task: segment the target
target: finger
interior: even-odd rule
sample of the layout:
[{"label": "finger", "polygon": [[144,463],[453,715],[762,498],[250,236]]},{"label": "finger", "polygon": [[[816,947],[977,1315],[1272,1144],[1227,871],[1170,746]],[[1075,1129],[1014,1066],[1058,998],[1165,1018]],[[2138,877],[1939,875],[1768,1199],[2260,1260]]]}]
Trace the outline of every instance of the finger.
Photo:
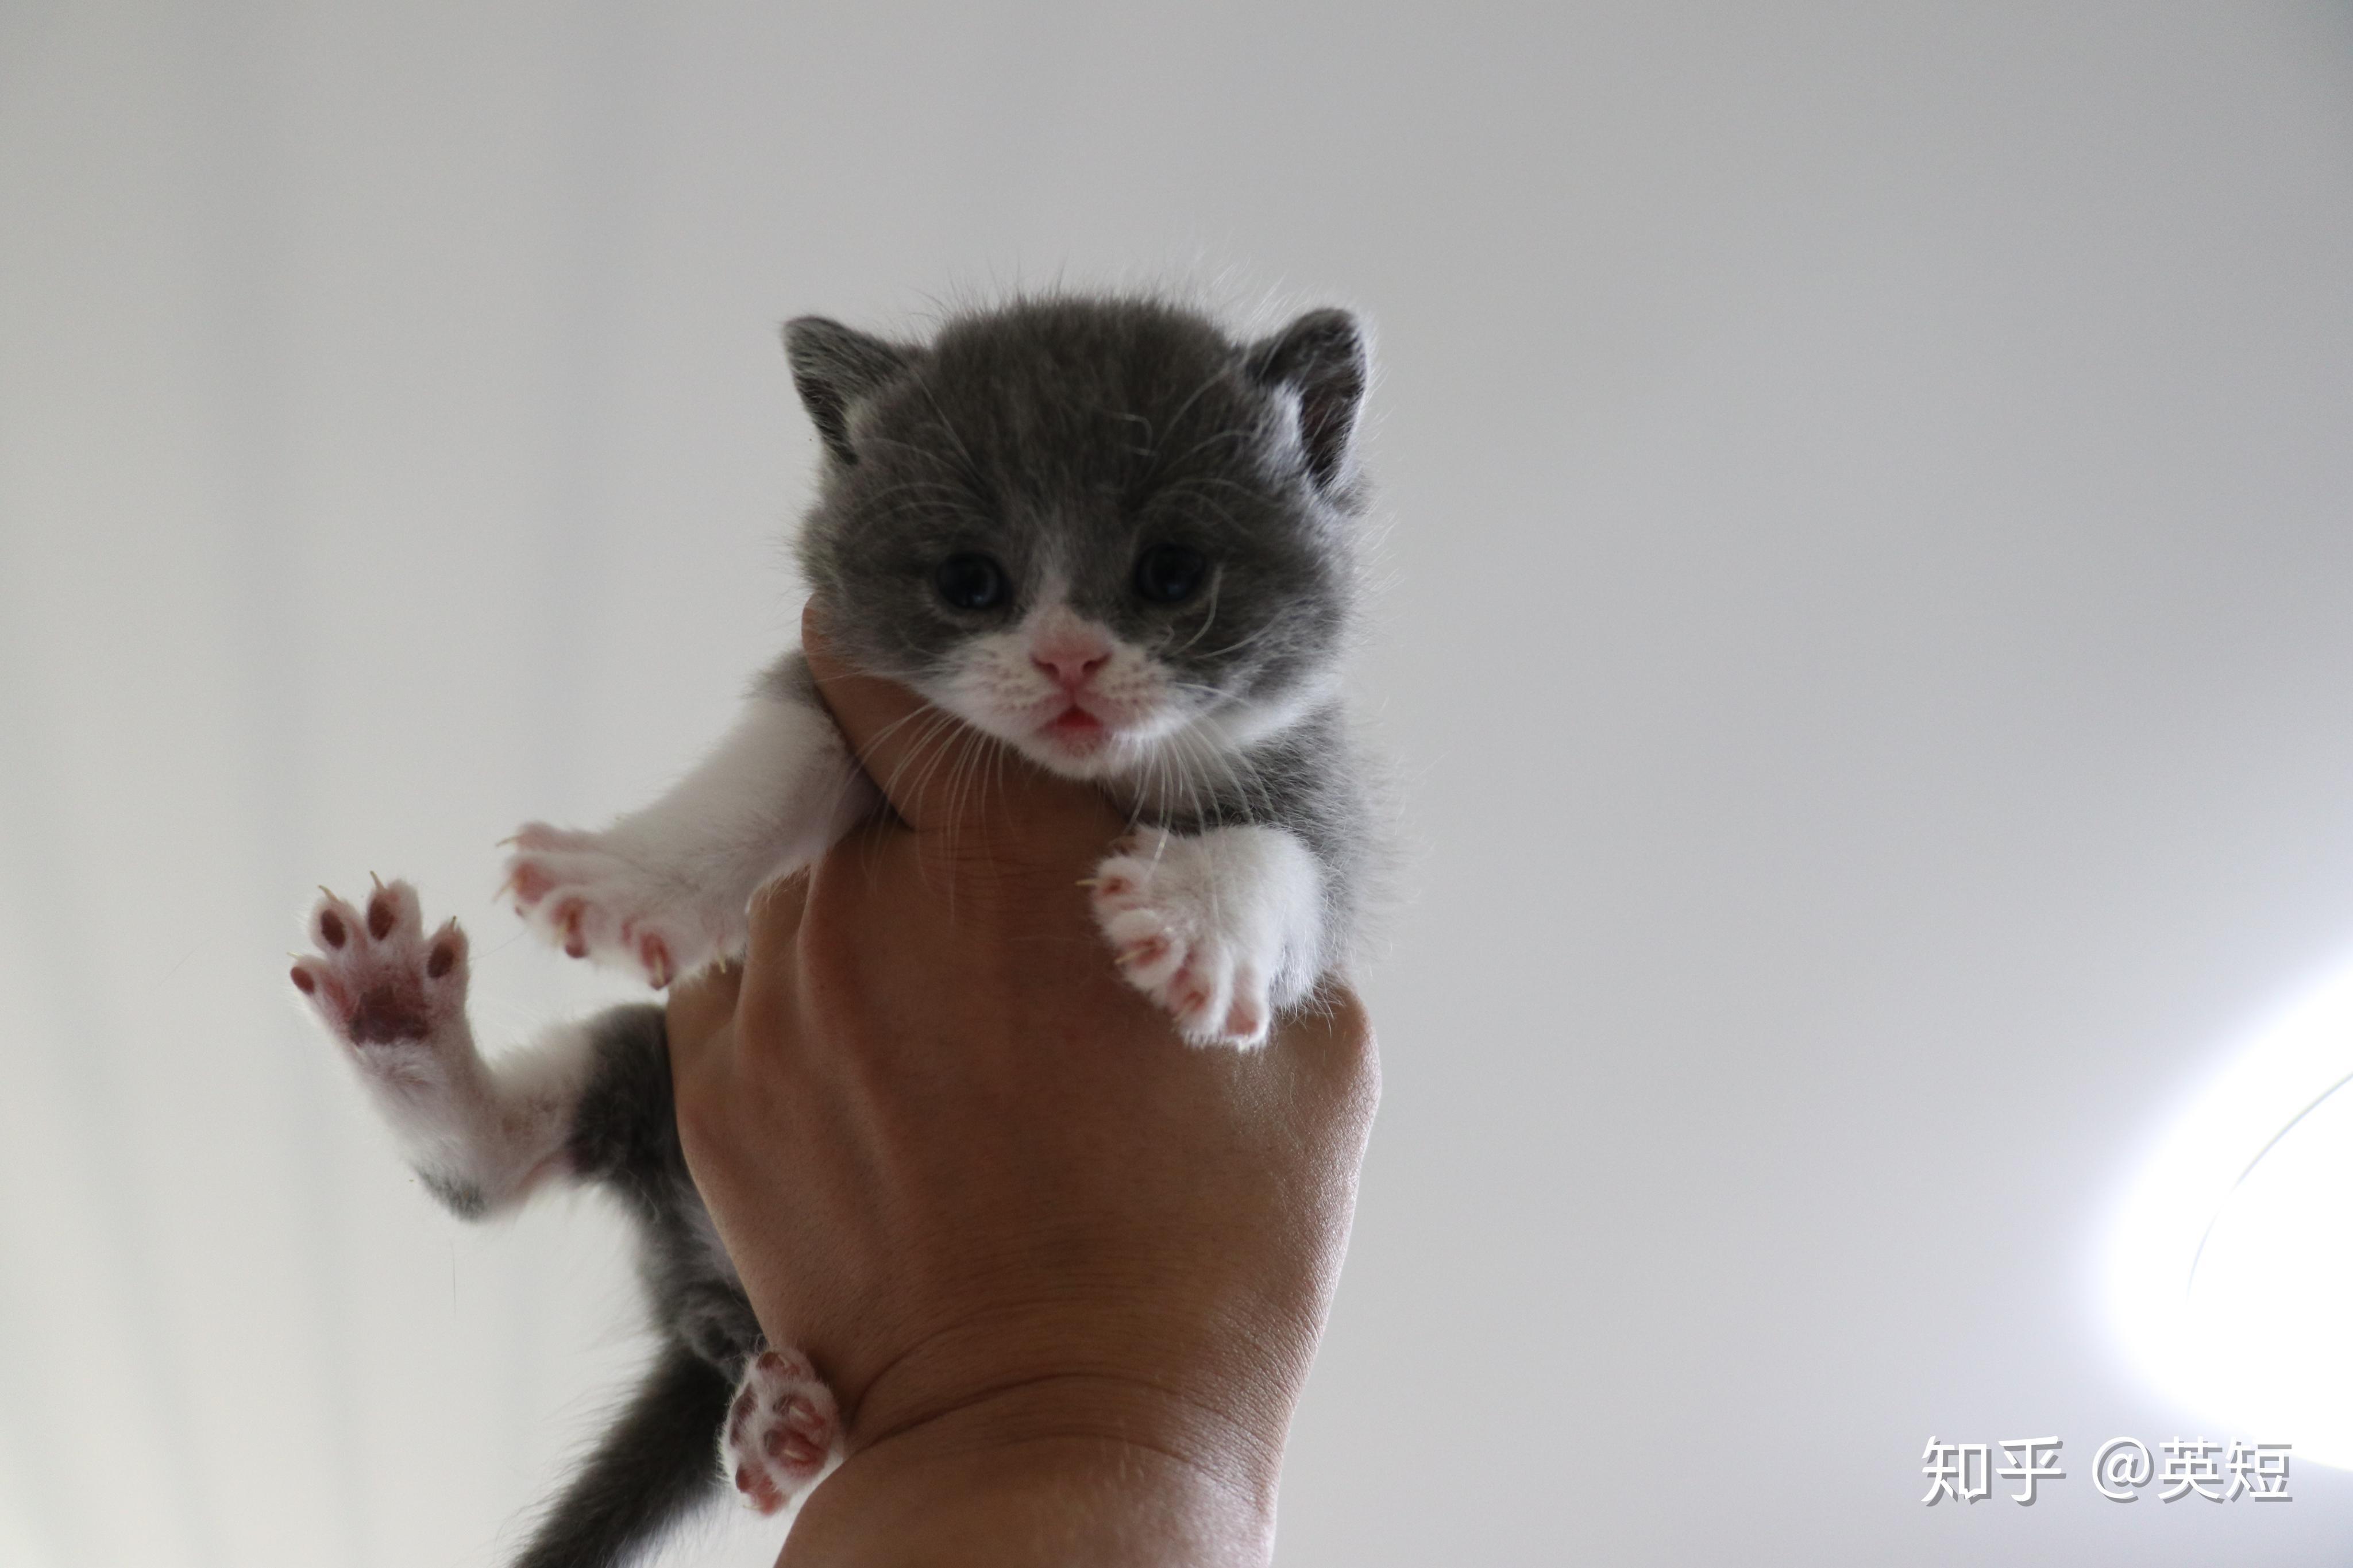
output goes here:
[{"label": "finger", "polygon": [[1330,1065],[1348,1088],[1351,1100],[1367,1132],[1380,1098],[1381,1076],[1377,1035],[1368,1012],[1360,998],[1350,986],[1337,985],[1329,989],[1331,1032],[1327,1045]]},{"label": "finger", "polygon": [[673,1060],[696,1054],[708,1040],[732,1022],[741,984],[741,969],[732,964],[709,968],[671,986],[665,1007],[665,1031]]},{"label": "finger", "polygon": [[[797,1024],[805,959],[800,947],[818,868],[809,866],[760,889],[754,895],[748,910],[750,931],[744,985],[737,1000],[733,1045],[741,1062],[772,1060],[779,1051],[790,1051],[798,1038]],[[881,833],[903,843],[904,831],[871,819],[852,831],[851,839]],[[831,855],[843,852],[838,845]]]},{"label": "finger", "polygon": [[1336,1134],[1361,1157],[1379,1100],[1381,1079],[1377,1043],[1369,1014],[1352,988],[1334,982],[1320,988],[1305,1007],[1278,1023],[1270,1048],[1281,1051],[1299,1064],[1303,1082],[1316,1086],[1312,1092],[1327,1104]]},{"label": "finger", "polygon": [[[733,960],[694,974],[671,988],[665,1009],[666,1034],[674,1060],[697,1054],[704,1044],[733,1022],[744,986],[745,963]],[[755,959],[765,953],[788,953],[799,923],[807,881],[806,870],[755,891],[749,912],[753,927],[752,955]]]},{"label": "finger", "polygon": [[935,731],[944,719],[904,686],[855,669],[839,658],[823,634],[821,611],[813,598],[803,607],[803,647],[817,690],[860,764],[903,820],[913,819],[892,788],[912,775],[919,738]]},{"label": "finger", "polygon": [[856,670],[839,658],[824,635],[821,612],[813,599],[803,612],[803,647],[818,690],[865,770],[902,820],[920,831],[977,826],[976,817],[1009,809],[1018,815],[1041,807],[1051,810],[1086,801],[1092,813],[1100,800],[1091,786],[1049,775],[1018,755],[929,705],[903,686]]},{"label": "finger", "polygon": [[750,942],[747,961],[752,967],[765,967],[789,961],[806,911],[811,874],[807,867],[754,891],[749,906]]}]

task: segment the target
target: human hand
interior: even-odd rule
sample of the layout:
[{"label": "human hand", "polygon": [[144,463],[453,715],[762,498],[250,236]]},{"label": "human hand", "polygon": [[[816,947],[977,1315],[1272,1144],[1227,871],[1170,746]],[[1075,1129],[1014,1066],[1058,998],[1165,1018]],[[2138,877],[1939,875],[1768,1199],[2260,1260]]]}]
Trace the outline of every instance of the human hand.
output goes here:
[{"label": "human hand", "polygon": [[1046,774],[928,711],[906,690],[844,668],[805,619],[805,641],[821,691],[893,810],[759,902],[745,969],[677,992],[669,1016],[679,1120],[688,1161],[770,1339],[807,1352],[842,1402],[851,1457],[803,1510],[785,1561],[1091,1562],[1263,1561],[1284,1434],[1335,1284],[1378,1082],[1368,1024],[1352,994],[1282,1025],[1259,1053],[1195,1049],[1116,974],[1080,885],[1125,823],[1091,787]]}]

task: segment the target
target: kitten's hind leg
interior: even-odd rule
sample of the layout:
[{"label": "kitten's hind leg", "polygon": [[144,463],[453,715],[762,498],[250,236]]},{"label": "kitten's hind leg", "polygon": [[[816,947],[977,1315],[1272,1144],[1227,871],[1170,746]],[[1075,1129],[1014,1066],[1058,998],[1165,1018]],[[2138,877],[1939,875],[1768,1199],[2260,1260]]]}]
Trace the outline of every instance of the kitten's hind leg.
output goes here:
[{"label": "kitten's hind leg", "polygon": [[464,1010],[470,973],[466,936],[454,920],[427,933],[413,888],[398,880],[375,887],[363,910],[327,892],[312,910],[309,928],[318,952],[296,959],[291,980],[343,1047],[426,1184],[461,1217],[477,1218],[514,1203],[564,1163],[565,1144],[591,1055],[586,1026],[560,1026],[535,1046],[491,1067],[477,1050]]},{"label": "kitten's hind leg", "polygon": [[721,1440],[721,1463],[745,1505],[763,1514],[776,1514],[839,1465],[844,1450],[835,1397],[806,1358],[796,1352],[769,1349],[753,1359],[730,1406]]}]

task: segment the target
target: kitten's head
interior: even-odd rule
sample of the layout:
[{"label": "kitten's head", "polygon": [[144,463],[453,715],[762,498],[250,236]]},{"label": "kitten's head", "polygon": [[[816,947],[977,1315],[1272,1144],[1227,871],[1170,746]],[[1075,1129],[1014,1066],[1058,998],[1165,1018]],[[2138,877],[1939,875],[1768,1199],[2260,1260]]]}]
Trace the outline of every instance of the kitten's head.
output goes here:
[{"label": "kitten's head", "polygon": [[828,452],[822,491],[799,542],[802,562],[843,653],[1065,776],[1111,777],[1169,764],[1187,773],[1293,721],[1331,690],[1354,597],[1356,485],[1351,447],[1368,373],[1362,332],[1345,311],[1314,310],[1259,343],[1236,343],[1192,311],[1158,300],[1052,298],[953,320],[925,346],[887,342],[821,319],[801,318],[785,329],[794,379]]}]

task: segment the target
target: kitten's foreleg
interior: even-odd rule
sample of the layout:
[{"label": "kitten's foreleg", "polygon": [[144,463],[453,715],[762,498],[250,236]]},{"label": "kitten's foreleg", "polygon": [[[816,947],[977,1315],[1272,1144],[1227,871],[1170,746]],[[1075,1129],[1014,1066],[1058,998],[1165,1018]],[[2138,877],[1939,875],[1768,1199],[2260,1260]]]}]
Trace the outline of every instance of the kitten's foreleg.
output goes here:
[{"label": "kitten's foreleg", "polygon": [[1126,979],[1169,1012],[1188,1041],[1252,1048],[1263,1043],[1274,1010],[1302,999],[1326,966],[1324,876],[1313,854],[1297,836],[1281,827],[1249,826],[1219,827],[1191,836],[1148,828],[1133,835],[1099,866],[1092,882],[1093,910]]},{"label": "kitten's foreleg", "polygon": [[534,822],[517,832],[507,877],[519,913],[532,928],[569,953],[631,970],[657,986],[744,947],[749,899],[760,887],[810,862],[871,808],[871,792],[796,656],[765,678],[729,733],[698,766],[659,798],[598,834],[563,830]]},{"label": "kitten's foreleg", "polygon": [[586,1026],[561,1026],[493,1065],[482,1060],[464,1012],[469,972],[467,938],[454,920],[427,934],[413,888],[398,880],[375,888],[364,912],[328,892],[312,910],[309,928],[319,952],[297,959],[291,980],[345,1049],[427,1188],[462,1216],[476,1219],[517,1203],[547,1176],[562,1169],[575,1106],[593,1058]]}]

